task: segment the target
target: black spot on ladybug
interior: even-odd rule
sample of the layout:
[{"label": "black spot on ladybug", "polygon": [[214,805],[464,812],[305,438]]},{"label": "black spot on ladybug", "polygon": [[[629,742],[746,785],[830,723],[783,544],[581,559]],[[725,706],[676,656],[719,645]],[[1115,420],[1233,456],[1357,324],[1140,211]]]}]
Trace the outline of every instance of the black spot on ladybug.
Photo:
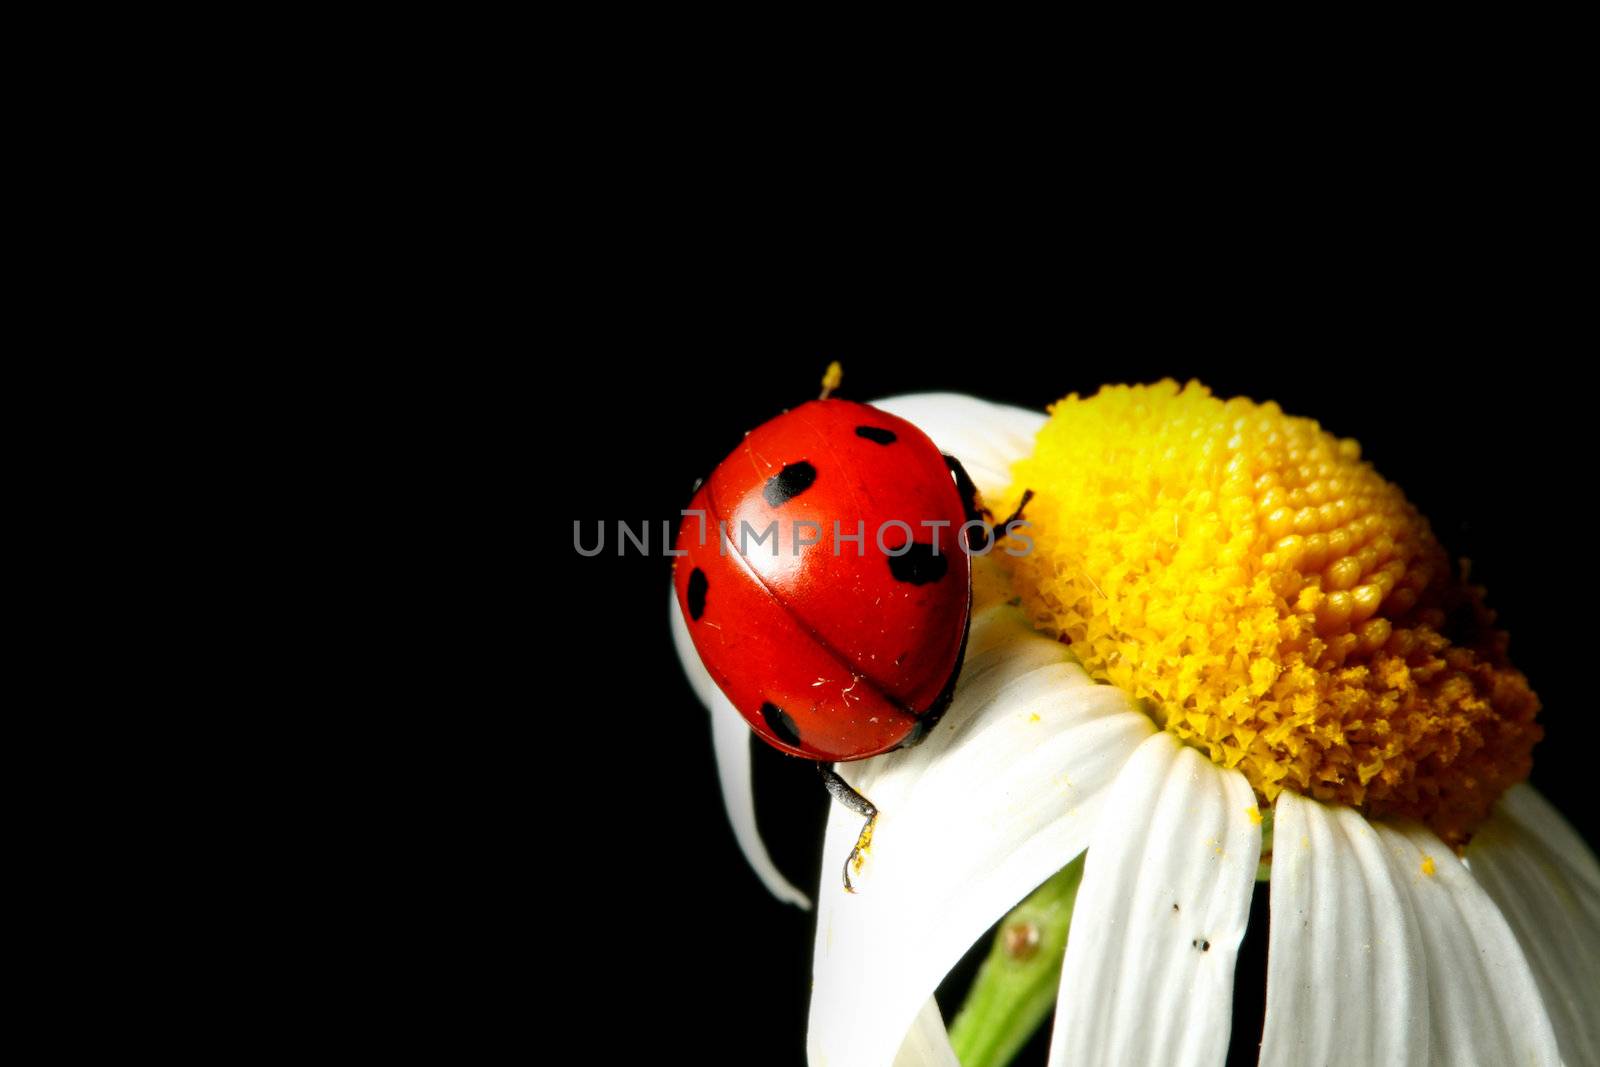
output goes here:
[{"label": "black spot on ladybug", "polygon": [[688,582],[687,595],[687,602],[691,620],[698,621],[704,613],[708,586],[708,581],[704,573],[700,568],[696,567],[692,572]]},{"label": "black spot on ladybug", "polygon": [[809,489],[815,482],[816,470],[809,462],[801,461],[796,463],[785,465],[778,474],[769,479],[764,488],[764,498],[771,507],[778,507]]},{"label": "black spot on ladybug", "polygon": [[912,542],[901,554],[888,556],[888,562],[891,573],[896,580],[920,586],[941,580],[948,571],[948,561],[943,552],[939,551],[930,543]]},{"label": "black spot on ladybug", "polygon": [[781,708],[770,702],[764,702],[760,710],[764,720],[773,733],[786,742],[797,747],[802,744],[798,728],[790,716]]},{"label": "black spot on ladybug", "polygon": [[1203,952],[1209,951],[1210,945],[1209,940],[1195,939],[1191,946]]},{"label": "black spot on ladybug", "polygon": [[876,427],[862,425],[856,427],[855,432],[857,436],[871,441],[884,447],[897,441],[897,435],[892,431]]}]

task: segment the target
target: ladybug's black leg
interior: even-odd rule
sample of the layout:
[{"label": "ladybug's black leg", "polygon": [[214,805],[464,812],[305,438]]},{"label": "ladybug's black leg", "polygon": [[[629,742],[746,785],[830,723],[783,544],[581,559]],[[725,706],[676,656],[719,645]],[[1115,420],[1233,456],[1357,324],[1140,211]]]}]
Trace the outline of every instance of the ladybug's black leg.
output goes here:
[{"label": "ladybug's black leg", "polygon": [[1035,493],[1030,489],[1026,490],[1016,510],[1002,523],[991,525],[993,516],[981,502],[975,485],[959,460],[945,453],[945,460],[955,480],[969,522],[984,522],[981,544],[976,537],[971,538],[973,551],[981,552],[988,548],[992,541],[1003,539],[1009,534],[1012,526],[1021,519],[1024,509]]},{"label": "ladybug's black leg", "polygon": [[968,521],[977,521],[993,518],[981,504],[977,489],[964,467],[956,457],[945,453],[946,464],[953,476],[962,500]]},{"label": "ladybug's black leg", "polygon": [[861,852],[870,845],[878,813],[876,807],[865,797],[850,786],[829,764],[820,762],[817,766],[825,786],[830,794],[850,810],[865,817],[867,821],[849,855],[844,866],[844,886],[847,892],[855,893],[851,878],[852,868],[858,868]]}]

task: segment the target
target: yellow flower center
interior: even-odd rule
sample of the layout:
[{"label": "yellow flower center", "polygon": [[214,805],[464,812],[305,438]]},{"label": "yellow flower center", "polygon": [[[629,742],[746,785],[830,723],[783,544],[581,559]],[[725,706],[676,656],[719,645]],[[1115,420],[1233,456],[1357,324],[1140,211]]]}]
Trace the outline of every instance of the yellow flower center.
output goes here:
[{"label": "yellow flower center", "polygon": [[1029,487],[1032,551],[1011,561],[1017,588],[1034,622],[1071,644],[1090,672],[1141,699],[1159,724],[1224,767],[1240,769],[1267,803],[1284,788],[1367,811],[1421,818],[1451,844],[1462,844],[1504,789],[1525,777],[1539,736],[1537,697],[1505,657],[1506,638],[1463,571],[1458,575],[1427,524],[1400,492],[1361,460],[1356,441],[1335,439],[1312,420],[1285,416],[1276,404],[1214,398],[1205,386],[1164,381],[1154,386],[1108,387],[1086,400],[1074,394],[1054,406],[1031,456],[1015,465],[1011,502]]}]

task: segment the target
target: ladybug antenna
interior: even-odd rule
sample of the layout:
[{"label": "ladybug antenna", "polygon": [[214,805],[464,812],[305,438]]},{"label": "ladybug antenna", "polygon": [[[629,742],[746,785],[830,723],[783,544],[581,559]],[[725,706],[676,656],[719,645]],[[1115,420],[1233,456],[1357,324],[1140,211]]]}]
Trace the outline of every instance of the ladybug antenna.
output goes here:
[{"label": "ladybug antenna", "polygon": [[1024,510],[1034,495],[1034,490],[1026,489],[1015,511],[997,527],[998,533],[996,540],[1002,539],[1009,535],[1012,527],[1022,519]]},{"label": "ladybug antenna", "polygon": [[826,400],[833,391],[839,387],[842,381],[842,364],[836,360],[829,363],[822,380],[822,389],[819,399]]}]

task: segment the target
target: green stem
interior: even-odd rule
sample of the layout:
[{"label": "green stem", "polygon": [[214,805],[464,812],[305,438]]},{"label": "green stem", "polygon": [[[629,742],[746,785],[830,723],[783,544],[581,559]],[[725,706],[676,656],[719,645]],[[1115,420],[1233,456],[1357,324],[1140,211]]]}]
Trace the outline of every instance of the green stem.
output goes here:
[{"label": "green stem", "polygon": [[951,1042],[963,1067],[1004,1067],[1026,1043],[1055,1005],[1071,916],[1083,871],[1082,855],[1039,887],[1004,919],[963,1007],[950,1027]]}]

